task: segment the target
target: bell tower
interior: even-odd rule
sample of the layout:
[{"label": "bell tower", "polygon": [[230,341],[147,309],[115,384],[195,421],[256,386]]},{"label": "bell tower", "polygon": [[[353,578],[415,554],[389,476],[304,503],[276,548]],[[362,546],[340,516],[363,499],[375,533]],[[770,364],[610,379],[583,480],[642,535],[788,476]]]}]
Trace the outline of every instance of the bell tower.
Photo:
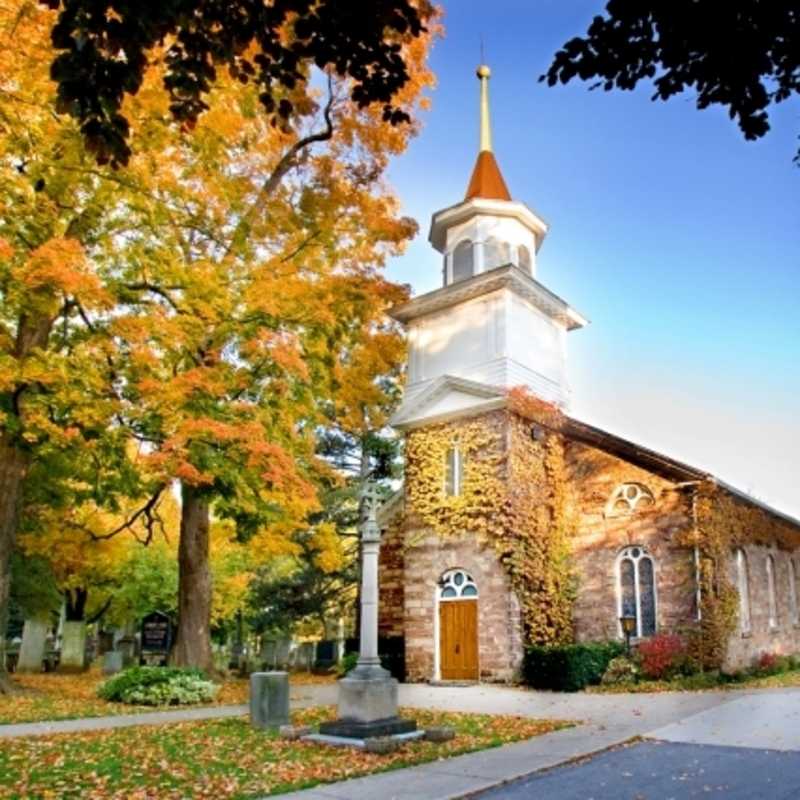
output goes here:
[{"label": "bell tower", "polygon": [[404,400],[391,422],[397,428],[404,429],[503,405],[507,389],[523,385],[542,399],[566,409],[569,399],[566,371],[566,340],[568,332],[584,327],[588,321],[537,280],[537,254],[549,229],[547,223],[525,204],[513,200],[493,152],[489,103],[490,67],[482,65],[476,70],[480,85],[480,142],[478,154],[463,201],[433,214],[429,236],[432,246],[443,255],[443,286],[392,310],[392,316],[407,327],[409,346],[408,376]]}]

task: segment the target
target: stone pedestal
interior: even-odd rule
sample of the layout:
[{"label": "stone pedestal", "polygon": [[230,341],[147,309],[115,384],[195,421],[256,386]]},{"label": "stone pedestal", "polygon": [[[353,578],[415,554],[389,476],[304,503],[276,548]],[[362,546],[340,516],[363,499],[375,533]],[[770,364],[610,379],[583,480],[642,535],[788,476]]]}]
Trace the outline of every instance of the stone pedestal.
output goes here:
[{"label": "stone pedestal", "polygon": [[416,730],[416,723],[412,720],[401,719],[397,716],[398,698],[398,682],[386,670],[379,666],[359,666],[338,682],[338,720],[320,724],[320,733],[326,735],[362,739],[405,733]]},{"label": "stone pedestal", "polygon": [[250,717],[252,726],[259,729],[278,728],[289,723],[289,689],[288,672],[258,672],[250,675]]},{"label": "stone pedestal", "polygon": [[338,720],[320,725],[320,735],[358,740],[410,733],[416,730],[416,721],[400,719],[397,715],[398,699],[398,682],[380,664],[378,648],[378,567],[380,544],[380,531],[377,524],[376,513],[378,498],[373,491],[365,494],[368,515],[361,529],[362,555],[360,650],[358,665],[339,682]]},{"label": "stone pedestal", "polygon": [[40,673],[42,671],[49,625],[46,620],[26,619],[24,623],[22,641],[16,669],[20,672]]}]

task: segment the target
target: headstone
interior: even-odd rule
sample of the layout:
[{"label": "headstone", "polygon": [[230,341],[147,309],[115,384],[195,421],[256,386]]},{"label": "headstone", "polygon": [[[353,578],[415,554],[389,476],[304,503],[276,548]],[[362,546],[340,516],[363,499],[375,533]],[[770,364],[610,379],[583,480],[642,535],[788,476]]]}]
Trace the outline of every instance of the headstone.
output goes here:
[{"label": "headstone", "polygon": [[259,729],[278,728],[289,723],[289,689],[288,672],[255,672],[250,677],[250,716],[252,726]]},{"label": "headstone", "polygon": [[135,659],[136,639],[132,636],[125,635],[117,641],[115,649],[121,654],[123,667],[126,668],[134,663]]},{"label": "headstone", "polygon": [[86,623],[82,621],[67,621],[63,623],[62,632],[61,651],[59,669],[66,672],[76,672],[85,670],[86,638]]},{"label": "headstone", "polygon": [[17,672],[29,672],[38,673],[42,671],[48,634],[50,626],[46,620],[32,619],[27,619],[24,621],[22,641],[16,668]]},{"label": "headstone", "polygon": [[172,638],[172,628],[170,618],[164,613],[156,611],[148,615],[142,620],[141,629],[141,662],[152,665],[166,665]]},{"label": "headstone", "polygon": [[121,671],[124,667],[123,653],[116,650],[112,650],[104,653],[102,671],[106,675],[112,675]]}]

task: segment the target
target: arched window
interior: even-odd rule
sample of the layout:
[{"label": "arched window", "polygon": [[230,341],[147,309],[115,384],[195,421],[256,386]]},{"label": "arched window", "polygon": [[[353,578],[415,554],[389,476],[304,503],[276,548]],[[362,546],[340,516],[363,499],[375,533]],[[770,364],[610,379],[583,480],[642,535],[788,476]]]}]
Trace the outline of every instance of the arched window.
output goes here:
[{"label": "arched window", "polygon": [[532,271],[532,263],[529,249],[523,245],[518,246],[518,266],[523,270],[530,274]]},{"label": "arched window", "polygon": [[792,624],[797,625],[800,620],[800,611],[798,607],[797,576],[797,569],[793,558],[789,556],[788,561],[789,600],[790,606],[791,620]]},{"label": "arched window", "polygon": [[768,623],[770,628],[776,628],[778,624],[777,605],[775,583],[775,565],[773,555],[768,555],[766,559],[766,570],[767,580],[768,600],[769,616]]},{"label": "arched window", "polygon": [[737,590],[739,595],[739,614],[740,628],[743,633],[749,633],[751,629],[750,602],[749,589],[749,575],[747,561],[744,551],[740,548],[736,548],[735,555]]},{"label": "arched window", "polygon": [[452,263],[452,281],[455,282],[465,280],[473,276],[474,272],[474,257],[473,244],[471,240],[467,239],[458,243],[453,252]]},{"label": "arched window", "polygon": [[463,482],[463,455],[459,447],[455,446],[448,449],[446,453],[445,464],[445,476],[444,485],[445,495],[451,497],[460,496],[462,492]]},{"label": "arched window", "polygon": [[439,599],[444,601],[468,598],[478,598],[478,592],[477,586],[471,575],[464,570],[460,569],[453,569],[445,573],[441,578],[439,582]]},{"label": "arched window", "polygon": [[634,616],[636,620],[636,636],[640,637],[653,635],[656,631],[656,593],[654,561],[646,549],[640,546],[633,546],[623,549],[618,558],[618,576],[619,616]]},{"label": "arched window", "polygon": [[612,494],[606,506],[606,516],[611,517],[629,515],[639,510],[653,506],[654,498],[650,490],[642,484],[634,483],[625,483],[618,487]]},{"label": "arched window", "polygon": [[501,241],[493,237],[489,237],[484,244],[484,271],[505,265],[511,262],[509,244]]}]

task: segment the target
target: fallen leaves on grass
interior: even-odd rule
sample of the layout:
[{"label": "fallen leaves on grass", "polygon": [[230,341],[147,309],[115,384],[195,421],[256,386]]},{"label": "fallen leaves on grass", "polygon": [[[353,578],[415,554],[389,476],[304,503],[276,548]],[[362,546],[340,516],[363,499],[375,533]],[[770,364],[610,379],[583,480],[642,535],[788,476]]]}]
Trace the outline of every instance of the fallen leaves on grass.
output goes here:
[{"label": "fallen leaves on grass", "polygon": [[[150,712],[158,709],[151,706],[138,706],[107,702],[97,697],[97,688],[105,678],[97,668],[78,674],[45,673],[39,674],[14,673],[13,680],[18,690],[14,695],[0,695],[0,724],[20,723]],[[222,683],[214,702],[206,705],[243,704],[249,702],[249,681],[245,678],[230,677]],[[291,686],[331,683],[336,678],[328,675],[317,676],[307,673],[297,673],[290,676]]]},{"label": "fallen leaves on grass", "polygon": [[[402,714],[416,718],[420,726],[453,725],[458,736],[448,743],[410,742],[395,754],[381,755],[302,742],[290,742],[251,728],[246,718],[152,726],[77,734],[9,740],[0,743],[0,797],[83,798],[90,800],[142,800],[155,797],[171,800],[182,798],[241,798],[277,793],[418,763],[544,734],[569,724],[513,717],[402,710]],[[315,724],[334,715],[333,707],[307,709],[292,716],[297,724]]]}]

